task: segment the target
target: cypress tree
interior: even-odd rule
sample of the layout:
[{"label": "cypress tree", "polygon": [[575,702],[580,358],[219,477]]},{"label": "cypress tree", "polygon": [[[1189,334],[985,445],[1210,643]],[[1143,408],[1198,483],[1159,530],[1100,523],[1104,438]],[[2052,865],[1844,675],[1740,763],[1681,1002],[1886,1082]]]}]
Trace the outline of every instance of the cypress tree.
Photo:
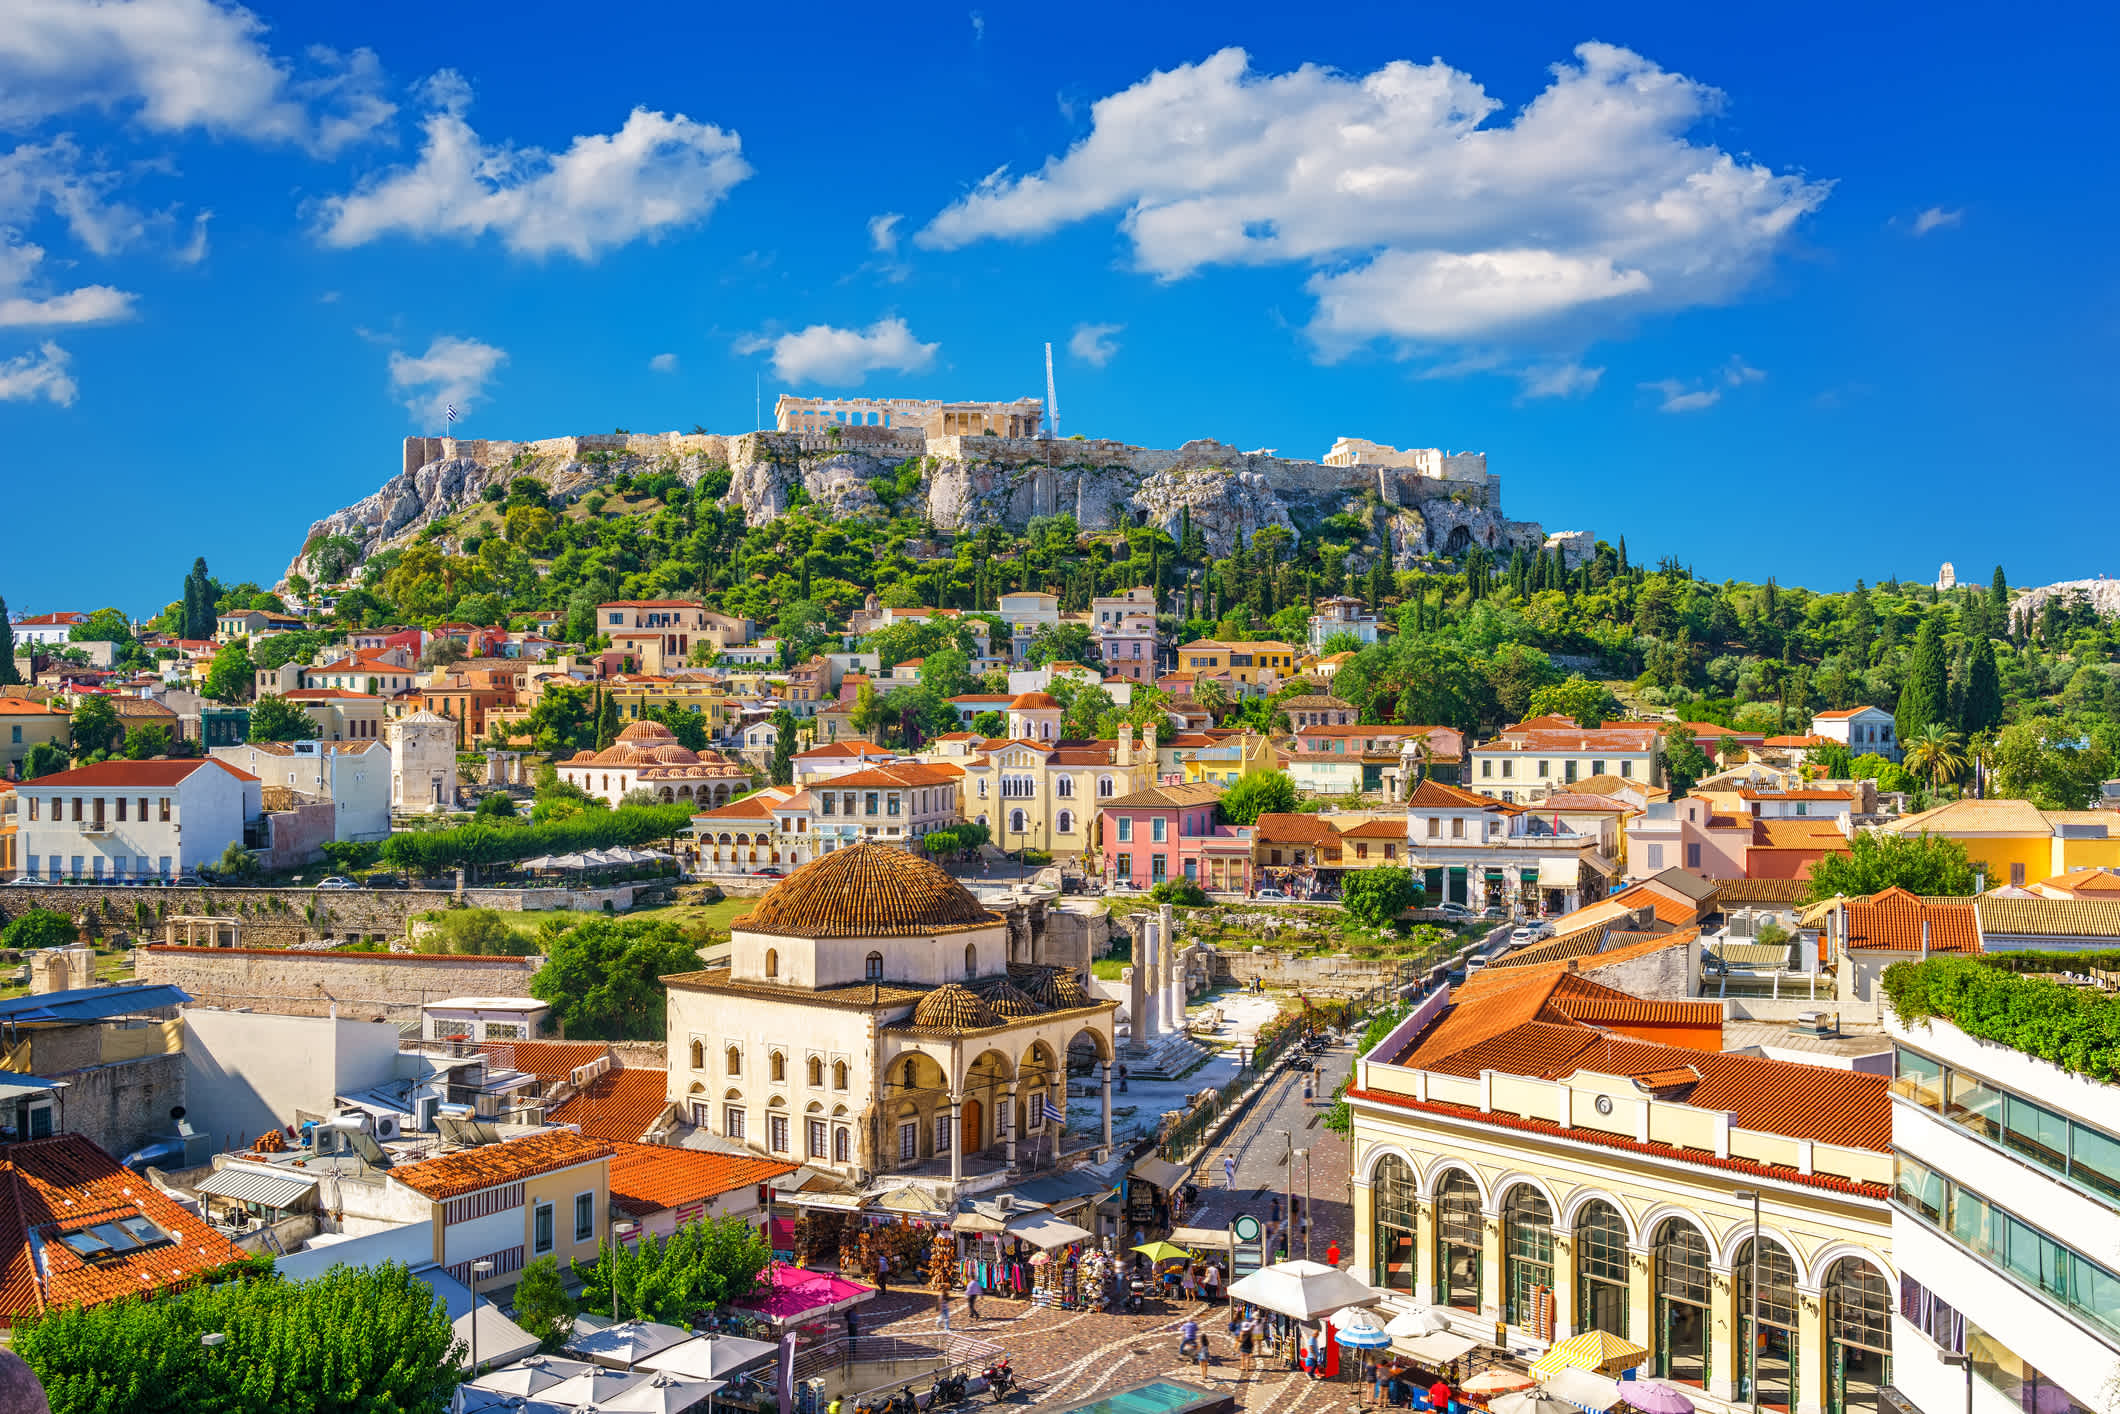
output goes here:
[{"label": "cypress tree", "polygon": [[1998,670],[1992,640],[1984,635],[1974,641],[1967,667],[1960,728],[1969,736],[1993,729],[2002,721],[2003,703]]},{"label": "cypress tree", "polygon": [[1625,537],[1622,534],[1617,548],[1618,560],[1618,571],[1620,575],[1625,575],[1628,571],[1629,567]]},{"label": "cypress tree", "polygon": [[1910,740],[1929,725],[1948,723],[1948,681],[1941,631],[1934,618],[1924,618],[1915,636],[1907,677],[1899,697],[1895,714],[1895,729],[1900,742]]},{"label": "cypress tree", "polygon": [[15,667],[14,640],[4,598],[0,598],[0,687],[21,683],[21,679]]},{"label": "cypress tree", "polygon": [[1991,632],[2006,633],[2009,625],[2008,606],[2008,588],[2003,568],[1999,564],[1994,569],[1988,594],[1988,616]]}]

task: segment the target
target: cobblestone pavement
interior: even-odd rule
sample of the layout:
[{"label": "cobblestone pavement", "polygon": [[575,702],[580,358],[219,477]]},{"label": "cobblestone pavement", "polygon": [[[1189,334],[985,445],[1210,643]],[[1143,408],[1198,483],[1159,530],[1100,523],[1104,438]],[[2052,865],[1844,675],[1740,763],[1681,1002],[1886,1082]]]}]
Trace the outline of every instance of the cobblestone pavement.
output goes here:
[{"label": "cobblestone pavement", "polygon": [[[1068,1405],[1159,1376],[1233,1390],[1241,1407],[1270,1414],[1325,1414],[1358,1408],[1368,1389],[1348,1381],[1316,1382],[1263,1356],[1254,1374],[1240,1376],[1233,1342],[1227,1332],[1228,1307],[1164,1302],[1139,1315],[1059,1310],[985,1297],[977,1321],[968,1317],[961,1294],[951,1302],[951,1331],[999,1344],[1028,1385],[1027,1402],[1039,1406]],[[1326,1055],[1312,1101],[1305,1103],[1301,1074],[1285,1070],[1216,1148],[1200,1156],[1196,1169],[1202,1203],[1185,1221],[1217,1227],[1236,1211],[1270,1217],[1273,1196],[1286,1192],[1288,1138],[1311,1152],[1312,1257],[1322,1261],[1334,1239],[1341,1244],[1342,1264],[1351,1259],[1348,1140],[1322,1127],[1332,1090],[1351,1065],[1351,1048],[1342,1045]],[[861,1332],[932,1340],[941,1333],[933,1293],[896,1291],[861,1308]],[[1214,1356],[1205,1373],[1177,1356],[1178,1330],[1189,1313],[1198,1315]],[[1223,1190],[1223,1156],[1236,1157],[1238,1186],[1233,1198]],[[1303,1194],[1303,1160],[1297,1160],[1295,1192]]]}]

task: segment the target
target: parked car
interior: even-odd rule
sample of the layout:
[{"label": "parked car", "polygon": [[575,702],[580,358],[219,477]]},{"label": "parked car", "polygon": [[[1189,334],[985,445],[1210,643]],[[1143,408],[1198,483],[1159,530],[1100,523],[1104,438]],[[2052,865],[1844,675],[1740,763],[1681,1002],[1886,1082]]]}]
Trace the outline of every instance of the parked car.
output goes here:
[{"label": "parked car", "polygon": [[1438,905],[1438,911],[1448,918],[1457,919],[1469,919],[1474,916],[1472,910],[1465,905],[1454,902],[1447,901]]},{"label": "parked car", "polygon": [[1552,936],[1553,930],[1550,924],[1542,922],[1533,922],[1520,925],[1513,929],[1509,936],[1511,942],[1517,944],[1536,942]]},{"label": "parked car", "polygon": [[339,876],[330,876],[318,882],[314,887],[318,890],[352,890],[357,889],[361,886],[349,879]]},{"label": "parked car", "polygon": [[174,882],[176,886],[193,887],[204,887],[202,880],[195,874],[186,873],[178,876]]},{"label": "parked car", "polygon": [[1272,887],[1259,889],[1254,896],[1257,901],[1289,901],[1289,896],[1283,889]]},{"label": "parked car", "polygon": [[32,877],[25,875],[9,881],[9,886],[24,887],[39,886],[42,881]]},{"label": "parked car", "polygon": [[778,879],[786,877],[785,871],[777,867],[769,867],[754,871],[754,876],[757,877]]}]

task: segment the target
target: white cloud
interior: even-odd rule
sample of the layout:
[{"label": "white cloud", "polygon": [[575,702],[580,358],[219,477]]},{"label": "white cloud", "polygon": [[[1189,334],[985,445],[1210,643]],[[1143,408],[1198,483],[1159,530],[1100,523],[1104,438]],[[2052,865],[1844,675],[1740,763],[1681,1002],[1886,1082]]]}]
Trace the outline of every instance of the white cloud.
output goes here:
[{"label": "white cloud", "polygon": [[668,374],[677,372],[679,367],[679,359],[676,354],[667,352],[654,355],[649,362],[649,367],[655,372]]},{"label": "white cloud", "polygon": [[1918,238],[1938,229],[1960,226],[1963,214],[1962,209],[1947,210],[1938,206],[1933,206],[1918,213],[1913,225],[1913,234]]},{"label": "white cloud", "polygon": [[981,11],[974,10],[970,12],[968,17],[973,30],[975,45],[983,41],[986,25],[985,17]]},{"label": "white cloud", "polygon": [[108,256],[137,240],[146,230],[147,219],[132,207],[109,199],[121,179],[118,174],[85,156],[71,135],[60,135],[47,143],[26,143],[0,155],[0,225],[25,225],[47,205],[65,221],[72,236],[95,255]]},{"label": "white cloud", "polygon": [[1032,175],[992,174],[918,233],[920,244],[949,250],[986,238],[1036,238],[1067,224],[1115,212],[1141,271],[1172,280],[1214,265],[1309,264],[1317,307],[1309,330],[1327,353],[1378,338],[1406,344],[1451,342],[1543,325],[1599,325],[1636,313],[1726,300],[1751,281],[1830,188],[1688,139],[1687,132],[1722,105],[1720,92],[1618,47],[1587,43],[1522,111],[1491,125],[1501,106],[1469,76],[1442,63],[1394,62],[1363,76],[1308,66],[1280,75],[1257,74],[1237,48],[1147,78],[1094,104],[1090,134]]},{"label": "white cloud", "polygon": [[1106,366],[1118,351],[1120,346],[1112,336],[1122,332],[1125,326],[1121,324],[1093,324],[1085,323],[1076,325],[1067,347],[1074,358],[1100,368]]},{"label": "white cloud", "polygon": [[348,56],[320,47],[307,50],[302,71],[270,52],[264,41],[265,23],[249,10],[204,0],[7,0],[0,8],[0,123],[19,126],[85,107],[122,115],[159,133],[201,129],[215,135],[297,145],[326,156],[371,133],[396,110],[380,96],[382,77],[374,53],[362,49]]},{"label": "white cloud", "polygon": [[424,354],[416,358],[399,351],[392,351],[388,361],[391,385],[422,425],[442,426],[447,407],[453,404],[461,416],[483,398],[485,386],[507,355],[503,350],[475,339],[441,335],[433,340]]},{"label": "white cloud", "polygon": [[752,336],[737,342],[738,354],[769,352],[776,376],[788,382],[847,386],[858,384],[871,372],[887,370],[903,373],[919,373],[931,366],[939,344],[917,342],[903,318],[894,317],[875,322],[863,331],[819,324],[776,336]]},{"label": "white cloud", "polygon": [[0,230],[0,328],[55,327],[118,322],[132,317],[135,295],[106,285],[92,285],[53,295],[38,295],[30,290],[35,272],[45,256],[42,248],[22,240],[13,230]]},{"label": "white cloud", "polygon": [[1572,398],[1585,396],[1595,389],[1605,371],[1603,367],[1587,367],[1575,361],[1535,366],[1520,372],[1523,399]]},{"label": "white cloud", "polygon": [[1665,413],[1676,413],[1703,410],[1716,404],[1722,396],[1721,390],[1694,388],[1677,379],[1665,379],[1641,384],[1642,389],[1656,393],[1660,399],[1658,410]]},{"label": "white cloud", "polygon": [[475,239],[491,231],[514,252],[537,256],[563,251],[585,261],[605,250],[696,223],[753,171],[740,155],[741,137],[714,126],[637,107],[617,133],[577,136],[563,153],[485,143],[463,117],[470,93],[460,76],[447,72],[427,82],[422,92],[435,106],[423,122],[425,141],[416,164],[373,176],[348,195],[329,198],[320,207],[319,237],[329,246],[352,247],[392,234]]},{"label": "white cloud", "polygon": [[867,223],[867,229],[873,250],[888,256],[895,254],[899,243],[897,228],[903,218],[901,213],[889,212],[872,217]]},{"label": "white cloud", "polygon": [[1722,379],[1728,386],[1736,387],[1764,381],[1768,375],[1763,371],[1750,366],[1740,357],[1734,355],[1721,372]]},{"label": "white cloud", "polygon": [[56,343],[44,342],[36,353],[23,355],[0,363],[0,402],[33,400],[41,397],[59,406],[70,407],[78,397],[78,385],[66,370],[71,356]]}]

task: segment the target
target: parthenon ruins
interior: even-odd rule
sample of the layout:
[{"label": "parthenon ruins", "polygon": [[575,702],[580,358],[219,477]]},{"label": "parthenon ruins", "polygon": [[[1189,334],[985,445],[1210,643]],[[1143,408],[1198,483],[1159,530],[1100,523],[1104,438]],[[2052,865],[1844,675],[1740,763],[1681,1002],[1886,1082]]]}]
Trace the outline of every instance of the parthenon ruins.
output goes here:
[{"label": "parthenon ruins", "polygon": [[901,429],[930,437],[991,435],[1000,437],[1027,438],[1040,436],[1044,410],[1042,401],[1033,397],[1007,402],[967,402],[909,399],[822,399],[781,395],[775,403],[775,425],[782,432],[821,431],[833,426],[871,426]]}]

